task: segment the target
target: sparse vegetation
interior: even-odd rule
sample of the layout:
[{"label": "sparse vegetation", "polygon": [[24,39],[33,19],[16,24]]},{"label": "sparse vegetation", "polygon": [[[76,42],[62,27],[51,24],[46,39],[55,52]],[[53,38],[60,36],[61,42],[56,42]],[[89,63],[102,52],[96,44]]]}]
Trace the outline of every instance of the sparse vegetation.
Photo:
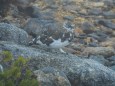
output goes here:
[{"label": "sparse vegetation", "polygon": [[15,2],[15,0],[0,0],[0,16],[1,16],[5,17],[7,14],[8,13],[10,4]]},{"label": "sparse vegetation", "polygon": [[14,59],[12,54],[8,51],[3,51],[0,55],[1,60],[0,61],[1,65],[3,66],[4,70],[3,72],[0,72],[0,86],[39,86],[38,83],[37,79],[36,78],[32,72],[29,68],[27,63],[29,62],[29,59],[21,57],[21,56],[16,59]]}]

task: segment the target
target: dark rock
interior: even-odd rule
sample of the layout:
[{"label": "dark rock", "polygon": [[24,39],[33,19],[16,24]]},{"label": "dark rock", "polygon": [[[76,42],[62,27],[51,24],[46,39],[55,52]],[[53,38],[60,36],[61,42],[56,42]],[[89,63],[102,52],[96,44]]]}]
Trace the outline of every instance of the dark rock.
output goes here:
[{"label": "dark rock", "polygon": [[92,33],[87,35],[90,37],[94,37],[93,38],[99,41],[103,41],[102,40],[96,33]]},{"label": "dark rock", "polygon": [[84,22],[81,27],[81,29],[82,29],[84,33],[89,34],[94,32],[95,28],[93,24],[88,22]]},{"label": "dark rock", "polygon": [[98,15],[102,14],[102,9],[98,8],[93,8],[89,10],[88,13],[90,15]]},{"label": "dark rock", "polygon": [[34,6],[30,6],[26,8],[25,9],[26,14],[32,17],[33,18],[40,18],[41,16],[40,12],[39,11],[40,9],[38,7]]},{"label": "dark rock", "polygon": [[10,41],[20,44],[26,44],[24,45],[28,44],[28,35],[24,30],[17,27],[11,24],[4,23],[0,23],[0,40],[5,41]]},{"label": "dark rock", "polygon": [[17,17],[19,15],[19,11],[17,7],[17,6],[11,4],[10,7],[10,12],[13,17]]},{"label": "dark rock", "polygon": [[56,69],[52,67],[46,67],[35,71],[34,72],[37,77],[37,79],[39,82],[41,86],[47,86],[45,85],[50,86],[71,86],[71,85],[68,79],[64,73],[63,72]]},{"label": "dark rock", "polygon": [[107,36],[104,32],[98,31],[95,32],[87,35],[90,37],[92,37],[97,40],[101,42],[101,41],[105,41],[108,36],[108,34]]},{"label": "dark rock", "polygon": [[25,46],[17,45],[13,43],[5,42],[0,42],[0,51],[4,50],[8,50],[12,52],[14,56],[21,55],[25,57],[31,57],[30,65],[32,66],[32,69],[35,68],[35,70],[49,66],[62,71],[64,72],[70,82],[72,86],[115,86],[115,72],[112,70],[93,60],[89,59],[83,59],[78,57],[74,55],[68,54],[62,54],[58,52],[58,53],[47,52],[38,48],[38,49],[26,47]]},{"label": "dark rock", "polygon": [[115,61],[115,56],[111,56],[113,57],[108,58],[108,60],[113,61]]},{"label": "dark rock", "polygon": [[104,0],[104,4],[108,6],[109,7],[113,7],[115,5],[115,1],[113,0]]},{"label": "dark rock", "polygon": [[109,11],[107,12],[103,12],[104,17],[107,18],[111,19],[115,19],[115,12]]},{"label": "dark rock", "polygon": [[99,55],[95,56],[92,55],[88,58],[91,59],[92,59],[99,62],[100,63],[106,66],[107,64],[108,66],[108,60],[106,60],[103,56]]},{"label": "dark rock", "polygon": [[106,20],[102,19],[104,20],[100,20],[99,19],[98,24],[100,24],[104,26],[112,29],[115,30],[115,24],[108,20]]},{"label": "dark rock", "polygon": [[[50,6],[49,5],[45,11],[42,11],[44,10],[39,7],[35,6],[28,6],[30,7],[27,7],[23,10],[21,11],[24,13],[27,15],[28,15],[33,18],[38,18],[35,20],[53,20],[54,19],[54,15],[56,11],[55,9],[47,9],[52,7]],[[54,8],[55,8],[55,7],[54,6]]]},{"label": "dark rock", "polygon": [[100,38],[105,39],[109,36],[104,33],[105,32],[99,31],[94,32],[100,37]]}]

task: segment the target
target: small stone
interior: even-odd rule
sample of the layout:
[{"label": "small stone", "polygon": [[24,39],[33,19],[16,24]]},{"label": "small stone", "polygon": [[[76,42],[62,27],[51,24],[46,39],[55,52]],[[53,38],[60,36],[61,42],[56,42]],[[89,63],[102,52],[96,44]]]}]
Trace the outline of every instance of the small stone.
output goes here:
[{"label": "small stone", "polygon": [[95,28],[93,24],[89,22],[84,22],[81,27],[81,29],[82,29],[84,33],[89,34],[94,32],[95,30]]},{"label": "small stone", "polygon": [[115,6],[115,1],[113,0],[104,0],[104,4],[110,7]]},{"label": "small stone", "polygon": [[102,9],[98,8],[92,8],[94,9],[90,9],[88,12],[89,15],[98,15],[102,14]]},{"label": "small stone", "polygon": [[99,19],[98,24],[100,24],[104,26],[112,29],[115,30],[115,24],[108,20],[106,20],[102,19],[104,20],[100,20]]},{"label": "small stone", "polygon": [[64,19],[71,20],[75,19],[74,18],[74,16],[64,16]]},{"label": "small stone", "polygon": [[73,43],[69,46],[71,46],[71,48],[77,51],[78,50],[79,51],[83,51],[84,47],[85,48],[83,44],[77,43]]},{"label": "small stone", "polygon": [[100,31],[96,31],[96,32],[89,34],[88,35],[88,36],[93,38],[99,41],[100,42],[105,41],[108,36],[104,33]]},{"label": "small stone", "polygon": [[104,17],[107,18],[111,19],[115,19],[115,12],[109,11],[107,12],[103,12]]}]

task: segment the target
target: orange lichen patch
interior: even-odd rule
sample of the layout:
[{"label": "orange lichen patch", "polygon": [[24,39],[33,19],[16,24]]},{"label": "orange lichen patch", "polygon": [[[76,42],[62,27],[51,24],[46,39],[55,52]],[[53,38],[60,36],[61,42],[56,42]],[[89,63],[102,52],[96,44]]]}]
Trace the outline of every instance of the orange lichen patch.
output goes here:
[{"label": "orange lichen patch", "polygon": [[81,51],[76,51],[74,54],[78,56],[82,55],[81,54]]},{"label": "orange lichen patch", "polygon": [[87,38],[83,40],[88,44],[91,42],[92,42],[92,38],[91,37],[87,37]]},{"label": "orange lichen patch", "polygon": [[78,28],[74,29],[74,32],[77,37],[79,34],[83,34],[84,33],[82,29]]}]

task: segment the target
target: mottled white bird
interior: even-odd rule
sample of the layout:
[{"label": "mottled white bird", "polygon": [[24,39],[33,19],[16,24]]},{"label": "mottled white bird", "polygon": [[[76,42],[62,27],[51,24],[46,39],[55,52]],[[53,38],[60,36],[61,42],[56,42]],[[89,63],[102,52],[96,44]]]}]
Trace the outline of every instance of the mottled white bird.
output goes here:
[{"label": "mottled white bird", "polygon": [[65,46],[69,45],[72,40],[74,36],[73,32],[74,28],[74,24],[70,23],[72,22],[66,21],[65,21],[62,26],[64,28],[60,29],[61,28],[57,29],[54,29],[48,28],[42,31],[41,30],[41,35],[39,35],[35,38],[34,38],[32,42],[29,43],[32,44],[38,44],[42,46],[46,46],[52,48],[57,48],[61,50],[62,53],[64,51],[60,48],[66,47]]}]

